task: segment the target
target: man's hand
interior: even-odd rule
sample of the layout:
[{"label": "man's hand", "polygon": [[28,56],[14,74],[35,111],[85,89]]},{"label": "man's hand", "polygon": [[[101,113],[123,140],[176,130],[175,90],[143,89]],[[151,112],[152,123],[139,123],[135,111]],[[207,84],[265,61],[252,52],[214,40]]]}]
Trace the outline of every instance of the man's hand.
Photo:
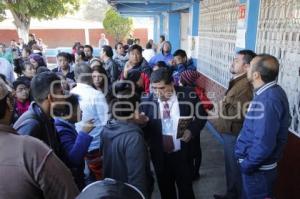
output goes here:
[{"label": "man's hand", "polygon": [[86,121],[83,126],[82,129],[83,132],[88,133],[89,133],[95,128],[94,123],[94,119],[89,119],[91,120]]},{"label": "man's hand", "polygon": [[183,141],[187,143],[191,140],[192,136],[192,135],[191,131],[187,129],[188,130],[185,130],[183,135],[181,139]]},{"label": "man's hand", "polygon": [[123,73],[125,80],[127,78],[128,72],[129,70],[133,68],[134,65],[129,61],[128,60],[124,67],[124,72]]},{"label": "man's hand", "polygon": [[169,61],[168,64],[168,65],[173,67],[176,66],[176,63],[174,59],[173,59]]},{"label": "man's hand", "polygon": [[149,118],[144,114],[146,113],[141,112],[143,113],[135,112],[134,117],[131,121],[136,124],[142,125],[146,124],[149,120]]}]

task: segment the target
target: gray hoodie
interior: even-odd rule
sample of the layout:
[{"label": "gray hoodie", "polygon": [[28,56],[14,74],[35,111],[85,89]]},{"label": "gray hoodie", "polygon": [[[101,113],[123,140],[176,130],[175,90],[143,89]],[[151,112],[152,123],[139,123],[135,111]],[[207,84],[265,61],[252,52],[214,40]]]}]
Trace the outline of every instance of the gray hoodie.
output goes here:
[{"label": "gray hoodie", "polygon": [[147,151],[141,128],[137,125],[133,123],[124,121],[115,120],[113,119],[108,122],[106,126],[105,126],[101,135],[101,138],[103,142],[102,148],[103,158],[103,169],[105,178],[111,178],[115,179],[119,181],[128,183],[138,188],[144,195],[147,199],[149,196],[151,191],[152,178],[149,165],[149,160]]}]

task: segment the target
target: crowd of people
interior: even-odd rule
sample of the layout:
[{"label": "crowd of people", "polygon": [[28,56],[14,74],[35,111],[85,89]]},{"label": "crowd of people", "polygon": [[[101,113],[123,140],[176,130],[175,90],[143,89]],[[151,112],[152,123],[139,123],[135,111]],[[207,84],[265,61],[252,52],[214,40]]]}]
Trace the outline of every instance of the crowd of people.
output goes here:
[{"label": "crowd of people", "polygon": [[[101,180],[111,178],[118,182],[107,181],[96,185],[115,185],[135,188],[129,191],[137,191],[136,198],[151,198],[155,178],[162,199],[194,199],[193,181],[198,180],[202,156],[200,141],[200,133],[209,118],[211,122],[223,138],[226,170],[227,188],[225,195],[213,195],[217,199],[237,199],[241,198],[260,199],[273,197],[273,186],[276,179],[276,168],[286,142],[289,123],[289,110],[286,94],[276,82],[279,71],[279,63],[275,57],[265,54],[257,55],[250,50],[238,51],[230,69],[233,77],[222,101],[214,103],[207,97],[205,88],[201,87],[201,74],[196,70],[196,66],[183,49],[172,50],[172,44],[162,35],[157,46],[149,39],[145,49],[130,39],[125,46],[120,42],[112,48],[103,33],[98,43],[101,48],[99,56],[93,57],[93,47],[75,42],[72,53],[62,52],[57,53],[57,67],[49,70],[42,48],[31,33],[29,43],[11,45],[9,52],[17,52],[13,57],[8,56],[4,45],[0,45],[0,144],[2,148],[0,156],[1,184],[0,197],[7,198],[51,198],[93,198],[90,191],[85,192],[85,187]],[[129,198],[121,194],[118,198]],[[117,183],[126,183],[131,186],[121,185]]]}]

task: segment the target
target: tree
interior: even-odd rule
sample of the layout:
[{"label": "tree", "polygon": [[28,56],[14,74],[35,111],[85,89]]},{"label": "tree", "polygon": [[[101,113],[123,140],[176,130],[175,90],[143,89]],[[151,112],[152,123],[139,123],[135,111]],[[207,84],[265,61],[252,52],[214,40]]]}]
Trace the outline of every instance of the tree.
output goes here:
[{"label": "tree", "polygon": [[109,8],[110,7],[106,0],[89,0],[86,4],[83,9],[83,15],[85,19],[95,21],[103,21],[104,17],[105,17],[105,13]]},{"label": "tree", "polygon": [[5,18],[5,6],[4,5],[0,3],[0,22],[4,20]]},{"label": "tree", "polygon": [[114,38],[116,42],[120,42],[128,36],[131,32],[133,28],[133,22],[131,18],[127,18],[123,17],[117,12],[112,8],[106,12],[105,17],[103,21],[103,25],[106,32],[114,37]]},{"label": "tree", "polygon": [[14,23],[16,27],[19,37],[23,38],[26,43],[28,40],[28,36],[30,25],[31,18],[44,19],[51,19],[57,17],[62,16],[70,12],[77,10],[79,7],[79,0],[0,0],[0,10],[2,6],[3,7],[10,10],[14,19]]}]

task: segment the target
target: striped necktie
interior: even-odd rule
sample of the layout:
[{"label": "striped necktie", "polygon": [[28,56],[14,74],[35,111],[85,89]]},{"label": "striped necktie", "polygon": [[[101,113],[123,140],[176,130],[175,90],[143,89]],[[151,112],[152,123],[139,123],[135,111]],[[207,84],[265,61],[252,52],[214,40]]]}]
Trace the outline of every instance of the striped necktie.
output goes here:
[{"label": "striped necktie", "polygon": [[163,119],[167,119],[170,118],[170,113],[169,104],[167,102],[163,102],[164,107],[163,110]]}]

